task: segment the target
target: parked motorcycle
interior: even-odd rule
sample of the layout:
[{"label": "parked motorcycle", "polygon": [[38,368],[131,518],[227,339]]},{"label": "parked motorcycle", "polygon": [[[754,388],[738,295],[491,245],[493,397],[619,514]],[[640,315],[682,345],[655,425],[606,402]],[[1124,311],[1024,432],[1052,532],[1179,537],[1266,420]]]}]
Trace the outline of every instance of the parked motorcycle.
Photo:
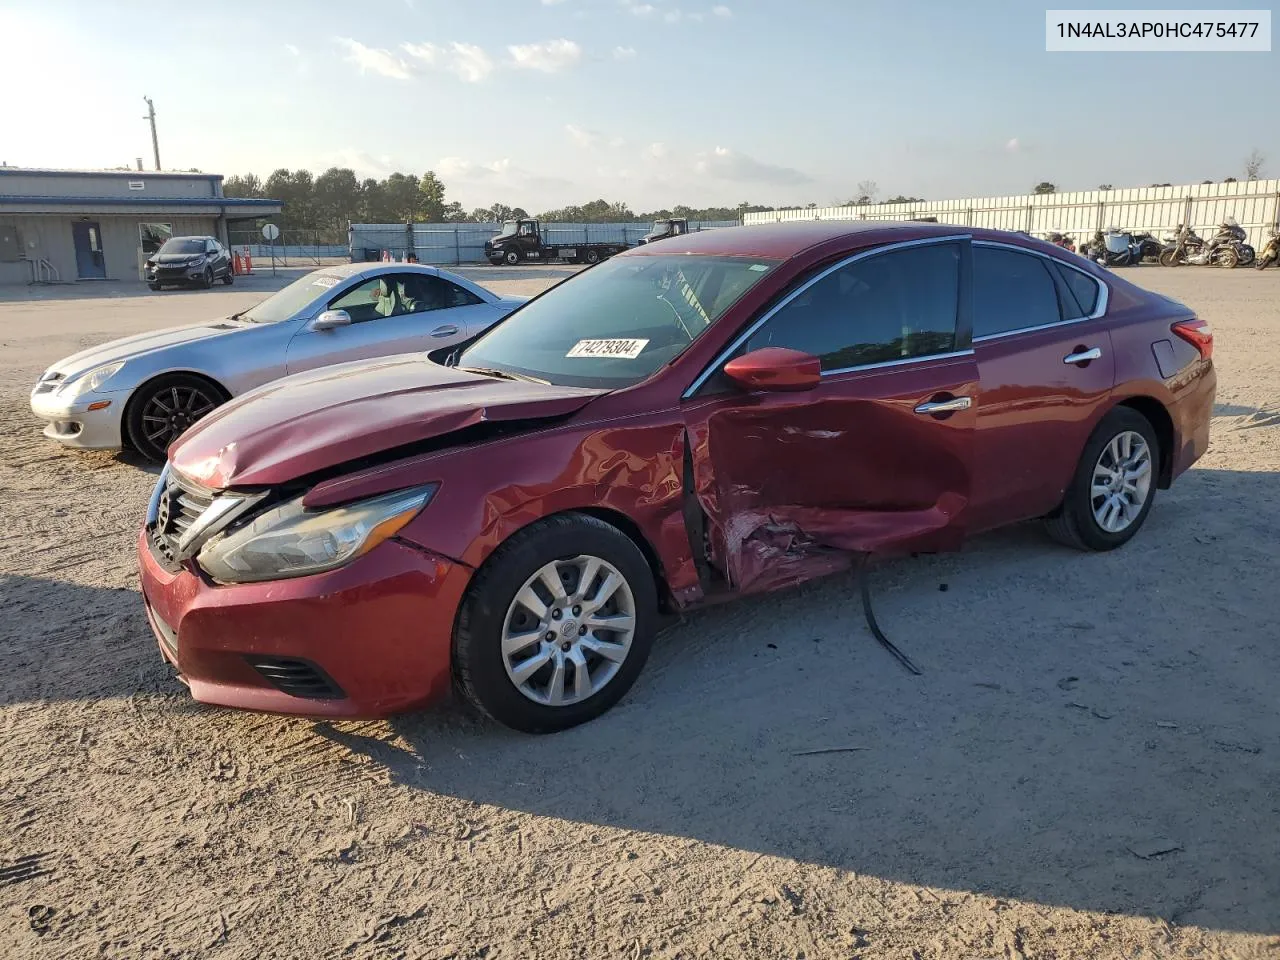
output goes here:
[{"label": "parked motorcycle", "polygon": [[1071,252],[1076,252],[1075,242],[1073,237],[1057,232],[1052,232],[1047,235],[1047,241]]},{"label": "parked motorcycle", "polygon": [[1235,252],[1239,265],[1250,265],[1257,257],[1254,249],[1247,241],[1247,233],[1237,222],[1233,217],[1227,217],[1219,227],[1217,236],[1222,238],[1222,242],[1230,245]]},{"label": "parked motorcycle", "polygon": [[1142,263],[1141,242],[1136,242],[1131,234],[1111,227],[1105,235],[1100,231],[1096,232],[1091,250],[1091,254],[1097,263],[1104,266],[1127,266]]},{"label": "parked motorcycle", "polygon": [[1268,238],[1261,251],[1257,256],[1256,268],[1262,270],[1272,263],[1280,261],[1280,230],[1271,229]]},{"label": "parked motorcycle", "polygon": [[[1207,242],[1188,226],[1180,225],[1176,235],[1170,238],[1158,257],[1161,266],[1196,265],[1214,264],[1231,269],[1241,262],[1244,252],[1239,248],[1243,245],[1225,223],[1214,236]],[[1252,248],[1247,252],[1252,256]]]},{"label": "parked motorcycle", "polygon": [[1160,253],[1164,248],[1164,244],[1149,232],[1131,233],[1131,241],[1139,246],[1139,262],[1144,262],[1148,260],[1158,261]]}]

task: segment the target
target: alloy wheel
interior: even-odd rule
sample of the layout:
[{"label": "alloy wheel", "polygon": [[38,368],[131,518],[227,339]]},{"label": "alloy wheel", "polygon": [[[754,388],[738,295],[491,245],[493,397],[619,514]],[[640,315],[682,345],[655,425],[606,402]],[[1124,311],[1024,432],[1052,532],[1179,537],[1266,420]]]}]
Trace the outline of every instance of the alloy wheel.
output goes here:
[{"label": "alloy wheel", "polygon": [[618,567],[598,557],[584,554],[571,558],[554,560],[544,565],[525,581],[508,608],[502,631],[501,653],[508,678],[525,697],[545,706],[561,707],[579,703],[599,692],[614,679],[629,654],[636,631],[636,600],[630,585]]},{"label": "alloy wheel", "polygon": [[143,433],[147,441],[162,450],[199,419],[214,409],[217,404],[216,398],[198,388],[182,385],[174,385],[158,391],[147,399],[140,414]]},{"label": "alloy wheel", "polygon": [[1116,435],[1103,449],[1094,467],[1090,493],[1094,518],[1101,529],[1109,533],[1119,533],[1127,529],[1140,515],[1150,493],[1152,474],[1152,458],[1150,448],[1142,435],[1134,431],[1125,431]]}]

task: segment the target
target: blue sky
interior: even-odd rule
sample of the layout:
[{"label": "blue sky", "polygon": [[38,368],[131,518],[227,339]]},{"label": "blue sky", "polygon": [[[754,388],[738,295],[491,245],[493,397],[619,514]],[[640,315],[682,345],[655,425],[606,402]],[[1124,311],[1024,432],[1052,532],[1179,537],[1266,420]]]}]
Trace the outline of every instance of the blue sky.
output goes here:
[{"label": "blue sky", "polygon": [[497,202],[540,209],[602,197],[645,209],[677,204],[830,203],[853,196],[860,181],[876,181],[883,196],[902,193],[934,198],[1025,192],[1045,178],[1067,190],[1242,176],[1243,158],[1256,147],[1269,157],[1263,175],[1280,175],[1280,125],[1275,123],[1280,54],[1052,54],[1044,52],[1044,5],[1010,0],[860,2],[829,0],[368,0],[352,2],[102,3],[0,0],[0,160],[19,165],[104,167],[151,159],[142,95],[156,100],[164,166],[265,175],[277,167],[352,166],[362,177],[435,168],[453,198],[469,207]]}]

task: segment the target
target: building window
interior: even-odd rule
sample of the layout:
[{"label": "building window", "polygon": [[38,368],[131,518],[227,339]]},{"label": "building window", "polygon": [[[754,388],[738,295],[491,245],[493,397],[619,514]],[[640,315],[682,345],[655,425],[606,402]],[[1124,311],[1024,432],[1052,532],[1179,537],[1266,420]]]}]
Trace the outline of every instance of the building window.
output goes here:
[{"label": "building window", "polygon": [[172,237],[173,233],[171,224],[165,223],[139,223],[140,246],[145,254],[149,255],[155,253],[166,241]]}]

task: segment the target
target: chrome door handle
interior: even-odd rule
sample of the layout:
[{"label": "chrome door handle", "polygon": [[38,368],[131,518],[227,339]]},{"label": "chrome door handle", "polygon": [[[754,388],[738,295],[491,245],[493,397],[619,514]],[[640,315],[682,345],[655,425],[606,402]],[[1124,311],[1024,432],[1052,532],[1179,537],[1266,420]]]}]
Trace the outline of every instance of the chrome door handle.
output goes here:
[{"label": "chrome door handle", "polygon": [[459,328],[454,325],[442,325],[433,330],[430,335],[433,337],[447,337],[455,335],[459,332]]},{"label": "chrome door handle", "polygon": [[1102,358],[1102,352],[1100,348],[1095,347],[1090,349],[1067,355],[1063,360],[1063,364],[1079,364]]},{"label": "chrome door handle", "polygon": [[917,414],[933,414],[954,412],[968,409],[972,403],[971,397],[962,396],[943,401],[928,402],[918,405],[914,409]]}]

